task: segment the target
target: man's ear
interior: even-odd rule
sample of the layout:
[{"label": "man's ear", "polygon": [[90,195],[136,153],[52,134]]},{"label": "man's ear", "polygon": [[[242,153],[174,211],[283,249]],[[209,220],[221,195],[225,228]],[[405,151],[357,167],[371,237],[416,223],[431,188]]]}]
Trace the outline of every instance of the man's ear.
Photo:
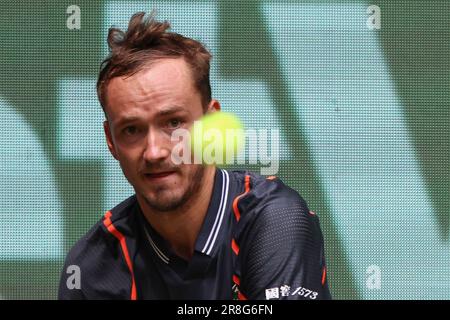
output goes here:
[{"label": "man's ear", "polygon": [[103,124],[105,134],[106,138],[106,143],[107,141],[108,148],[113,157],[117,160],[117,155],[115,149],[114,143],[112,138],[111,129],[107,120],[105,120]]},{"label": "man's ear", "polygon": [[220,104],[218,100],[212,99],[209,104],[207,109],[206,113],[210,113],[222,110]]}]

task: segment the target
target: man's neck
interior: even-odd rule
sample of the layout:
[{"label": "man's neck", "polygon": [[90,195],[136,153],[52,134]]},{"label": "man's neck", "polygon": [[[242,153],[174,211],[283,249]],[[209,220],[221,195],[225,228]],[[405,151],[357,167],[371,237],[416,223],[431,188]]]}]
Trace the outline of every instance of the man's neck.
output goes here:
[{"label": "man's neck", "polygon": [[212,166],[207,166],[204,173],[203,180],[197,193],[191,197],[183,207],[172,212],[156,213],[143,201],[138,201],[144,215],[147,220],[150,224],[165,240],[169,242],[176,254],[186,260],[190,260],[193,254],[195,247],[195,243],[206,215],[209,205],[214,185],[214,179],[216,168]]}]

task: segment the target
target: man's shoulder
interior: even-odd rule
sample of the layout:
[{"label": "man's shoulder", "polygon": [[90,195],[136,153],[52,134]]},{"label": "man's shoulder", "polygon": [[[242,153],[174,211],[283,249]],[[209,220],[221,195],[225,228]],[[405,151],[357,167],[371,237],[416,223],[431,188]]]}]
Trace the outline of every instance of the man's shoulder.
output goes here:
[{"label": "man's shoulder", "polygon": [[[107,230],[108,223],[116,226],[121,230],[127,231],[130,227],[127,222],[127,219],[131,213],[136,201],[135,196],[131,196],[110,210],[103,216],[89,229],[87,233],[80,238],[72,247],[67,255],[66,260],[76,260],[82,262],[85,260],[90,260],[90,255],[98,255],[102,249],[108,249],[112,243],[116,244],[116,240],[114,240],[114,236]],[[109,221],[105,226],[105,219]]]},{"label": "man's shoulder", "polygon": [[[67,290],[65,284],[70,277],[69,271],[75,268],[81,272],[81,289],[77,294],[82,294],[88,298],[95,298],[97,293],[98,286],[107,287],[111,285],[108,274],[114,274],[114,278],[117,280],[123,279],[123,283],[128,283],[128,275],[122,265],[121,251],[120,243],[116,237],[117,232],[124,235],[130,235],[133,228],[131,225],[130,218],[135,199],[130,197],[109,211],[92,226],[89,231],[74,244],[66,256],[61,276],[60,288],[59,295],[60,299],[72,298],[76,298],[75,291]],[[108,230],[112,224],[115,234]]]},{"label": "man's shoulder", "polygon": [[67,265],[89,265],[96,260],[94,256],[99,254],[100,252],[108,247],[108,243],[111,242],[111,237],[108,236],[103,223],[104,218],[103,217],[93,225],[89,230],[89,231],[76,241],[68,252],[66,256],[65,263]]},{"label": "man's shoulder", "polygon": [[235,237],[245,242],[250,241],[255,233],[260,233],[260,236],[267,236],[274,237],[278,234],[282,234],[286,237],[298,238],[308,234],[314,234],[320,237],[319,218],[314,212],[310,210],[308,205],[304,198],[294,189],[285,184],[279,177],[266,177],[250,171],[239,172],[240,179],[247,179],[248,185],[241,194],[236,197],[233,202],[233,211],[235,216],[238,217],[238,223],[235,230]]},{"label": "man's shoulder", "polygon": [[[307,288],[314,291],[318,298],[325,298],[329,297],[328,287],[324,287],[325,265],[323,238],[318,218],[314,212],[310,211],[306,202],[298,192],[284,183],[279,177],[266,177],[250,172],[240,172],[238,181],[244,179],[246,184],[244,191],[236,198],[233,208],[239,218],[234,226],[233,235],[234,245],[233,250],[237,255],[236,271],[240,281],[239,290],[249,299],[267,299],[268,288],[279,288],[283,285]],[[301,298],[300,296],[279,297],[291,299]]]}]

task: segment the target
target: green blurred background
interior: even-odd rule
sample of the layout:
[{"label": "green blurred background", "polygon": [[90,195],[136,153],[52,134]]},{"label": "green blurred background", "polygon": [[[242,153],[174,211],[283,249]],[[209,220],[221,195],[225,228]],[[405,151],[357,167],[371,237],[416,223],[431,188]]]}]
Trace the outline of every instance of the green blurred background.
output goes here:
[{"label": "green blurred background", "polygon": [[[157,8],[158,19],[172,22],[173,30],[203,42],[213,52],[212,75],[213,96],[222,102],[223,110],[236,112],[252,128],[279,128],[281,137],[280,178],[300,193],[320,218],[325,239],[331,291],[335,299],[450,299],[449,120],[450,84],[450,1],[199,1],[1,1],[0,22],[0,299],[54,299],[64,258],[70,247],[109,209],[132,193],[117,164],[108,153],[102,130],[103,114],[96,98],[95,85],[100,63],[107,53],[106,38],[108,26],[115,25],[125,28],[131,14]],[[73,4],[80,8],[80,29],[69,29],[66,22],[74,13],[66,9]],[[368,28],[367,21],[371,21],[370,4],[380,7],[381,29]],[[261,166],[247,166],[257,172]]]}]

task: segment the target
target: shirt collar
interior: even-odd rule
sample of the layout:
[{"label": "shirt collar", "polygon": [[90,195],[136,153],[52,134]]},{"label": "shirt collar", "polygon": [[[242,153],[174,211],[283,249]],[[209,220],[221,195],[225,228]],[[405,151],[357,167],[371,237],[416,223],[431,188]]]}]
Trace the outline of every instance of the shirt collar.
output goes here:
[{"label": "shirt collar", "polygon": [[212,256],[217,245],[220,232],[223,228],[224,223],[226,220],[225,216],[228,210],[229,180],[229,175],[227,171],[222,169],[216,168],[213,191],[206,216],[196,241],[195,250],[207,255]]}]

